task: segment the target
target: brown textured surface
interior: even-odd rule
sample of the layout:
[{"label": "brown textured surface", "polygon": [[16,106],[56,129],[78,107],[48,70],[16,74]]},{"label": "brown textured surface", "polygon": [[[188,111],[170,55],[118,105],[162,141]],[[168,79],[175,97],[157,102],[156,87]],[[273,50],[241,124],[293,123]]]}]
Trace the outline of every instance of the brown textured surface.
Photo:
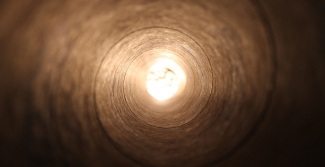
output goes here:
[{"label": "brown textured surface", "polygon": [[[323,159],[324,151],[325,107],[324,92],[325,79],[324,40],[324,4],[320,1],[295,0],[283,2],[279,0],[243,1],[232,0],[194,1],[142,1],[138,0],[104,1],[100,0],[90,1],[75,0],[67,1],[12,0],[0,2],[0,166],[205,166],[320,166],[325,163]],[[145,90],[145,86],[136,79],[144,75],[144,69],[151,60],[162,51],[174,52],[189,78],[183,90],[173,98],[171,103],[161,106],[154,104]]]}]

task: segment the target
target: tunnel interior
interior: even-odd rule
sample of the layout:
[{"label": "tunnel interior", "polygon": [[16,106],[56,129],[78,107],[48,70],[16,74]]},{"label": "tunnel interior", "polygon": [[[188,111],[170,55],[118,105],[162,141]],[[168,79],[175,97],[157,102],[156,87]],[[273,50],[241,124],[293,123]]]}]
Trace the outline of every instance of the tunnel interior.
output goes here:
[{"label": "tunnel interior", "polygon": [[0,2],[0,166],[155,166],[159,167],[184,166],[192,167],[205,166],[225,167],[242,166],[324,166],[325,102],[325,45],[324,2],[315,0],[271,0],[205,0],[201,1],[189,0],[96,0],[92,1],[78,0],[63,1],[17,0],[5,0]]}]

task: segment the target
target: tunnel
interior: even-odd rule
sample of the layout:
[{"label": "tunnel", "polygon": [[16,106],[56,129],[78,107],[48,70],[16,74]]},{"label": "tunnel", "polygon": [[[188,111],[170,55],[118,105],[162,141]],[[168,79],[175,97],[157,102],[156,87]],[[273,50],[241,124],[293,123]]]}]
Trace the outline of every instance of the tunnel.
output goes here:
[{"label": "tunnel", "polygon": [[0,5],[0,166],[51,166],[166,167],[313,167],[325,165],[325,46],[325,2],[320,0],[135,0],[1,0]]}]

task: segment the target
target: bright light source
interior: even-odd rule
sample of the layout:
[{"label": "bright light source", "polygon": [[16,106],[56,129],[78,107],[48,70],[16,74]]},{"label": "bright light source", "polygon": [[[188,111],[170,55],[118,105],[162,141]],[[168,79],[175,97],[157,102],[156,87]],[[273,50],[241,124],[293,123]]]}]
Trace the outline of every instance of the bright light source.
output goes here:
[{"label": "bright light source", "polygon": [[178,91],[181,79],[184,78],[184,74],[180,67],[173,61],[168,59],[159,59],[156,64],[153,65],[149,70],[149,72],[147,76],[147,80],[146,84],[148,92],[148,93],[156,99],[162,101],[170,98]]}]

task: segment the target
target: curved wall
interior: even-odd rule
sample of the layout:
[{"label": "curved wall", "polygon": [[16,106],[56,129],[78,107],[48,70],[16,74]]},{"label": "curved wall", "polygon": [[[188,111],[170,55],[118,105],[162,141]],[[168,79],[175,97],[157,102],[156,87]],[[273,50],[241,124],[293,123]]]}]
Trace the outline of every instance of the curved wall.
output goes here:
[{"label": "curved wall", "polygon": [[[36,166],[310,166],[323,164],[324,114],[325,73],[324,58],[324,6],[323,2],[302,0],[288,1],[248,0],[242,1],[230,0],[194,1],[126,1],[84,1],[80,0],[62,1],[13,0],[0,2],[0,165]],[[164,103],[157,103],[146,90],[145,79],[149,67],[160,58],[168,58],[180,65],[186,77],[186,82],[182,82],[178,93]]]}]

